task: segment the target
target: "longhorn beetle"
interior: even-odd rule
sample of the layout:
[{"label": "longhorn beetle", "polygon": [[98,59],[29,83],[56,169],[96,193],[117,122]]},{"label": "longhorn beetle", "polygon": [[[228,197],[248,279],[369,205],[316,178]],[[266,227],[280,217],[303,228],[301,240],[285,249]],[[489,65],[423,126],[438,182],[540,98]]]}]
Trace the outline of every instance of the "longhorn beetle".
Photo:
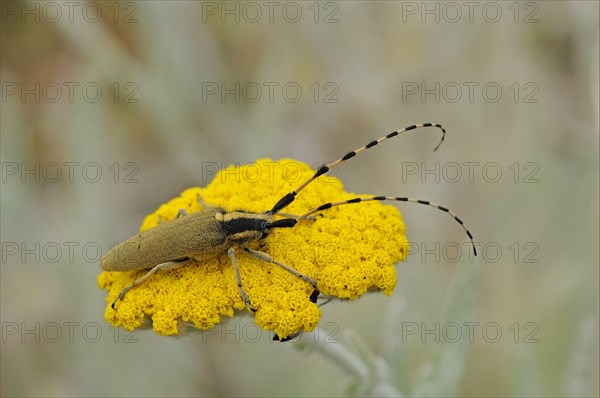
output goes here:
[{"label": "longhorn beetle", "polygon": [[[477,255],[472,235],[459,218],[449,209],[431,202],[407,197],[376,196],[370,197],[360,197],[338,202],[329,202],[298,216],[280,212],[294,201],[298,193],[311,183],[334,167],[379,144],[384,141],[409,131],[427,127],[436,127],[442,131],[442,138],[434,150],[438,149],[444,140],[446,131],[440,124],[424,123],[394,131],[357,149],[346,154],[336,161],[322,165],[314,174],[293,191],[282,197],[271,209],[261,213],[241,211],[227,212],[221,208],[204,205],[202,210],[188,215],[182,208],[175,219],[143,232],[118,244],[102,257],[100,263],[102,268],[107,271],[131,271],[149,268],[148,272],[123,289],[111,305],[114,310],[117,301],[123,298],[127,291],[143,282],[158,270],[174,269],[183,265],[191,258],[210,258],[227,251],[233,266],[239,291],[246,307],[253,312],[257,310],[251,303],[242,285],[239,269],[235,255],[235,248],[240,248],[256,259],[275,264],[311,285],[314,290],[309,299],[315,304],[319,294],[318,286],[314,279],[275,259],[266,253],[248,248],[248,243],[262,240],[275,228],[291,228],[301,221],[313,219],[313,214],[338,206],[369,201],[395,201],[416,203],[433,207],[447,213],[462,226],[472,243],[474,254]],[[276,215],[283,218],[275,219]]]}]

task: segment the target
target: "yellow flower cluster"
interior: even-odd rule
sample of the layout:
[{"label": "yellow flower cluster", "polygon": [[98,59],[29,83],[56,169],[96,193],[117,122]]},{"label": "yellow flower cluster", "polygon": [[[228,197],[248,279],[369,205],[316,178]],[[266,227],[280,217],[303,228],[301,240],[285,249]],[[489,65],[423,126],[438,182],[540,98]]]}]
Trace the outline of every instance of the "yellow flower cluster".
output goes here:
[{"label": "yellow flower cluster", "polygon": [[[323,211],[317,219],[299,222],[294,228],[275,229],[262,241],[251,248],[262,251],[314,279],[323,295],[354,300],[371,288],[382,290],[387,295],[391,294],[396,282],[395,263],[404,261],[409,247],[401,215],[395,207],[374,201],[336,207]],[[110,323],[131,330],[141,327],[151,316],[153,329],[160,335],[178,335],[183,324],[192,324],[199,329],[209,329],[220,323],[223,317],[232,317],[235,310],[246,310],[235,281],[234,271],[228,255],[224,253],[203,263],[189,262],[180,268],[157,272],[142,284],[130,290],[113,310],[110,305],[122,289],[147,271],[117,272],[103,272],[98,278],[99,287],[108,291],[105,319]],[[221,207],[227,211],[242,210],[259,213],[270,209],[282,196],[296,188],[314,173],[306,164],[290,159],[277,160],[259,159],[253,164],[229,167],[219,172],[206,188],[190,188],[146,217],[139,231],[146,230],[173,219],[182,207],[189,213],[201,210],[197,194],[209,205]],[[309,301],[311,286],[278,266],[255,259],[240,249],[235,249],[243,285],[253,306],[257,308],[254,319],[257,325],[284,338],[301,330],[311,331],[315,328],[321,316],[319,306]],[[299,193],[295,202],[282,211],[299,215],[328,202],[350,199],[358,195],[345,192],[340,181],[335,177],[322,176]]]}]

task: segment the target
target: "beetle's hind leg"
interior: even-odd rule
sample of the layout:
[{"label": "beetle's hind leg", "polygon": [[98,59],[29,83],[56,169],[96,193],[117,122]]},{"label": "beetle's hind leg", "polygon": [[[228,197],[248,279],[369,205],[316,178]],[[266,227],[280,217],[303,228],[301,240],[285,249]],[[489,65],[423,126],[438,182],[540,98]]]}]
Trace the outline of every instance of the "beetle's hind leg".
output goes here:
[{"label": "beetle's hind leg", "polygon": [[134,287],[139,285],[142,283],[157,271],[162,270],[167,270],[174,269],[178,268],[187,263],[187,261],[190,259],[186,258],[184,259],[162,263],[155,266],[142,276],[134,281],[130,284],[123,288],[116,299],[112,302],[111,306],[114,310],[117,302],[122,299],[126,293]]},{"label": "beetle's hind leg", "polygon": [[[319,291],[316,283],[310,276],[303,274],[295,269],[276,260],[268,254],[263,252],[250,249],[246,247],[243,249],[253,257],[260,260],[271,263],[275,264],[311,285],[314,290],[310,296],[310,300],[312,303],[316,303],[319,295]],[[284,338],[282,338],[276,334],[273,336],[273,340],[276,341],[286,342],[291,340],[298,336],[301,332],[298,332]]]}]

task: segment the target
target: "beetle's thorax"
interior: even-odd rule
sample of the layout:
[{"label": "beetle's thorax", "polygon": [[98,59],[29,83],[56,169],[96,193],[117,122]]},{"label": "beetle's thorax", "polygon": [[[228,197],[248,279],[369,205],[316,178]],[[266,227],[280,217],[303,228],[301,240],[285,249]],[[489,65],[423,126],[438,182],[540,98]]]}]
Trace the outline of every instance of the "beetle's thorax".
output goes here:
[{"label": "beetle's thorax", "polygon": [[214,218],[222,222],[227,236],[227,240],[234,244],[243,244],[258,240],[265,237],[270,230],[266,227],[267,223],[273,221],[273,216],[265,213],[255,213],[240,211],[225,213],[217,213]]}]

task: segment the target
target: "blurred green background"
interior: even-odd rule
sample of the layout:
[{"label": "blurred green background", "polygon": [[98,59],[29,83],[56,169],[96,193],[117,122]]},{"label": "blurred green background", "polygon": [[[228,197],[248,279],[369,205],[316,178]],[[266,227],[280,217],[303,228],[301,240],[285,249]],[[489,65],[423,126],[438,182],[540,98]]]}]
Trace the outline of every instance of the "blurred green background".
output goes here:
[{"label": "blurred green background", "polygon": [[[381,378],[393,385],[392,394],[442,396],[598,396],[598,130],[598,2],[247,2],[16,2],[1,2],[1,244],[1,395],[6,396],[328,396],[384,394],[376,388]],[[442,148],[433,152],[439,133],[425,130],[405,135],[348,162],[336,172],[350,192],[425,198],[453,209],[475,234],[482,256],[471,258],[463,231],[436,210],[409,204],[401,205],[413,254],[397,267],[399,282],[392,298],[372,293],[353,303],[334,302],[324,306],[320,334],[303,336],[305,343],[276,344],[247,317],[237,317],[211,332],[167,339],[146,331],[129,334],[104,322],[105,294],[96,287],[99,253],[136,232],[144,216],[186,188],[208,183],[215,168],[251,162],[260,157],[290,157],[314,164],[331,160],[399,127],[428,121],[442,123],[449,132]],[[326,356],[331,346],[360,352],[370,372],[360,381],[348,371],[344,362]],[[366,355],[349,334],[360,336]]]}]

